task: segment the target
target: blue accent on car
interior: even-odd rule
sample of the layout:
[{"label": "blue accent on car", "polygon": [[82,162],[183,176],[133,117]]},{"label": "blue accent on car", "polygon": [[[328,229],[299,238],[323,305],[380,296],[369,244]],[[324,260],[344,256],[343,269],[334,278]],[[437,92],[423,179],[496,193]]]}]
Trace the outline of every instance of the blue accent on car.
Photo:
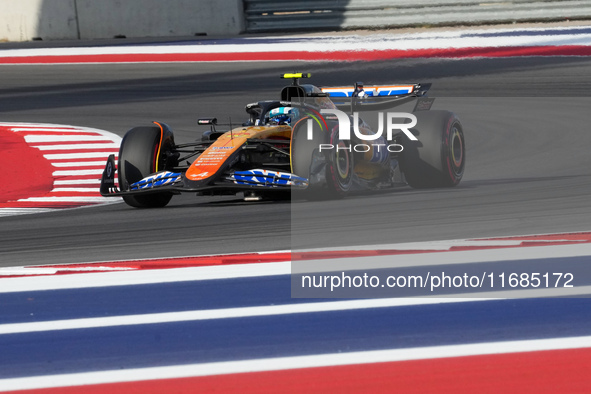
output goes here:
[{"label": "blue accent on car", "polygon": [[401,95],[410,93],[409,89],[405,89],[403,90],[386,90],[380,91],[378,92],[378,96],[384,96]]},{"label": "blue accent on car", "polygon": [[308,185],[308,180],[304,178],[288,173],[263,170],[248,170],[246,171],[237,171],[230,175],[230,179],[238,184],[249,185],[254,185],[266,187],[286,186],[305,187]]},{"label": "blue accent on car", "polygon": [[164,172],[158,173],[145,178],[137,182],[132,184],[130,187],[131,190],[137,190],[156,187],[172,184],[173,183],[180,179],[181,173],[175,173],[166,171]]}]

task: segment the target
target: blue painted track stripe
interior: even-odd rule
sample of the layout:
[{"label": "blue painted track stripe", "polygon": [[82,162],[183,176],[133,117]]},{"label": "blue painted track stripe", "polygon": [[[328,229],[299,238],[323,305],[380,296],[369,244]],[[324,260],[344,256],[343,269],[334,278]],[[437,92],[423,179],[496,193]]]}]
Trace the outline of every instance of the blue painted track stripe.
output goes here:
[{"label": "blue painted track stripe", "polygon": [[563,336],[581,336],[591,334],[591,299],[534,299],[530,300],[511,300],[425,306],[362,310],[192,322],[156,324],[133,326],[4,335],[0,335],[0,378],[112,369],[196,363],[259,358],[386,349],[530,339],[552,338],[559,332]]},{"label": "blue painted track stripe", "polygon": [[[30,291],[10,293],[0,293],[0,305],[2,309],[0,316],[0,324],[97,317],[193,310],[225,308],[324,301],[327,299],[291,299],[291,277],[287,275],[274,275],[241,278],[183,281],[147,284],[69,289],[46,291]],[[453,264],[434,267],[402,267],[391,270],[367,270],[372,275],[382,273],[401,275],[413,275],[429,271],[435,273],[445,271],[447,275],[475,274],[480,277],[483,272],[511,272],[515,270],[522,272],[574,272],[573,290],[582,289],[589,284],[591,276],[591,268],[588,263],[589,256],[565,257],[522,261],[514,260],[454,265]],[[397,293],[387,291],[388,297],[399,295],[408,297],[426,294],[423,289],[404,288]],[[449,288],[437,294],[456,294],[462,291],[481,291],[477,289],[467,289]],[[494,291],[515,290],[508,287],[501,289],[498,279]],[[330,296],[330,291],[323,291],[321,296]],[[309,289],[308,295],[314,294],[314,289]],[[184,279],[179,272],[179,280]],[[550,289],[547,295],[553,295]],[[504,298],[503,294],[495,297]]]},{"label": "blue painted track stripe", "polygon": [[180,282],[144,285],[121,286],[0,294],[0,303],[2,310],[0,317],[0,324],[81,318],[112,316],[191,310],[210,309],[322,301],[315,299],[292,299],[290,291],[290,276],[279,276],[202,281]]}]

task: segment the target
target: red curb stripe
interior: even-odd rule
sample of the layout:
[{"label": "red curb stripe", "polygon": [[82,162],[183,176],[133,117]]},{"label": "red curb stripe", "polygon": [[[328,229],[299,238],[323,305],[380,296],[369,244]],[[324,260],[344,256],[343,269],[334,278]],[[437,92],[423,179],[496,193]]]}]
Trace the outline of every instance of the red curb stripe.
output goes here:
[{"label": "red curb stripe", "polygon": [[316,52],[294,51],[268,52],[201,53],[140,54],[108,54],[6,57],[0,58],[0,64],[49,64],[72,63],[113,63],[168,62],[199,62],[222,61],[285,61],[294,60],[317,61],[353,61],[382,60],[398,58],[460,58],[495,57],[550,56],[591,56],[591,46],[583,45],[568,45],[564,46],[535,46],[501,47],[449,48],[442,48],[407,50],[392,49],[367,51],[336,51]]},{"label": "red curb stripe", "polygon": [[0,174],[0,207],[4,207],[9,201],[34,196],[43,195],[51,191],[53,186],[52,181],[52,175],[53,167],[40,151],[30,146],[25,140],[24,135],[17,134],[0,127],[0,145],[2,148],[2,153],[0,157],[0,164],[4,170]]},{"label": "red curb stripe", "polygon": [[50,394],[55,393],[65,394],[83,392],[88,394],[181,393],[399,393],[533,393],[580,393],[589,392],[591,381],[589,370],[591,363],[591,348],[558,350],[409,361],[299,369],[171,379],[166,379],[54,388],[18,391],[22,393]]},{"label": "red curb stripe", "polygon": [[[3,160],[8,162],[12,156],[18,156],[25,165],[21,171],[7,173],[4,183],[4,193],[0,198],[0,208],[5,209],[25,208],[62,209],[92,206],[113,202],[118,200],[87,201],[58,201],[72,197],[100,197],[99,182],[104,165],[109,154],[119,154],[118,137],[110,139],[108,132],[101,133],[92,129],[79,128],[71,126],[35,124],[0,123],[0,140],[8,147]],[[93,153],[100,154],[101,158],[81,158],[53,159],[51,155],[69,154]],[[48,138],[66,136],[67,141],[31,141],[30,136],[47,136]],[[54,175],[73,173],[90,170],[97,173],[88,175]],[[95,141],[75,141],[81,136],[92,136],[99,138]],[[107,144],[118,146],[105,149],[96,149],[96,144]],[[63,191],[69,188],[81,188],[81,191]],[[38,178],[42,178],[44,187],[40,188]],[[92,184],[84,184],[84,180],[97,181]],[[63,162],[66,166],[55,166]],[[96,164],[83,164],[92,161]],[[75,149],[66,149],[75,145]],[[65,180],[67,184],[59,184]]]},{"label": "red curb stripe", "polygon": [[[25,267],[32,270],[36,268],[48,268],[57,270],[55,274],[35,274],[39,275],[56,275],[80,273],[76,268],[84,269],[84,273],[103,272],[105,267],[110,268],[127,268],[131,270],[144,270],[212,266],[298,261],[328,259],[417,254],[497,249],[506,248],[516,248],[541,246],[568,245],[584,243],[591,243],[591,232],[582,233],[539,236],[495,238],[499,241],[511,241],[523,238],[535,239],[537,242],[525,240],[517,245],[478,245],[452,246],[448,248],[442,247],[438,249],[416,249],[412,250],[396,249],[366,250],[331,251],[289,252],[263,253],[247,253],[243,254],[165,258],[104,262],[34,266]],[[485,240],[472,239],[465,242],[476,242]],[[10,275],[13,277],[30,275]],[[98,267],[94,271],[92,267]]]}]

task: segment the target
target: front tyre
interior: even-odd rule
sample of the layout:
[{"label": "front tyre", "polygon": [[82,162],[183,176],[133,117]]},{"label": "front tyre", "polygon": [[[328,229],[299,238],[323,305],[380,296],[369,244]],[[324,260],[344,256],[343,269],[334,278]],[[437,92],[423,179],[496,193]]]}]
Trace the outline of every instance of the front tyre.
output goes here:
[{"label": "front tyre", "polygon": [[[310,200],[315,200],[319,199],[326,194],[326,164],[327,166],[326,154],[320,150],[320,146],[329,143],[327,132],[323,127],[311,117],[305,116],[298,121],[293,127],[290,146],[290,152],[291,172],[296,175],[304,178],[308,180],[309,184],[308,188],[302,192],[295,191],[293,195],[303,197]],[[308,133],[308,122],[311,121],[312,134],[310,139]]]},{"label": "front tyre", "polygon": [[413,141],[405,137],[403,143],[404,148],[401,159],[401,169],[408,184],[414,188],[452,187],[459,184],[464,174],[466,155],[465,140],[461,123],[455,114],[448,111],[426,111],[415,113],[417,124],[411,131],[419,140]]},{"label": "front tyre", "polygon": [[329,163],[326,177],[329,193],[328,197],[337,198],[343,197],[349,192],[353,185],[354,163],[354,156],[352,150],[351,141],[338,140],[338,128],[336,125],[331,134],[331,144],[334,148],[331,152],[329,158]]},{"label": "front tyre", "polygon": [[[149,175],[165,169],[165,160],[166,152],[170,150],[174,144],[172,134],[166,125],[159,126],[139,127],[133,128],[127,132],[122,141],[119,153],[118,168],[120,189],[129,190],[130,185],[141,180]],[[130,206],[138,208],[153,208],[166,206],[172,197],[172,192],[157,192],[148,194],[123,196],[123,200]]]},{"label": "front tyre", "polygon": [[[308,179],[310,185],[301,195],[310,200],[323,200],[343,197],[351,188],[353,183],[353,157],[350,142],[338,140],[338,127],[334,125],[332,133],[327,132],[321,123],[310,117],[305,117],[294,125],[293,130],[290,149],[291,169],[294,174]],[[311,139],[308,133],[308,126],[312,132]],[[312,120],[309,126],[308,120]]]}]

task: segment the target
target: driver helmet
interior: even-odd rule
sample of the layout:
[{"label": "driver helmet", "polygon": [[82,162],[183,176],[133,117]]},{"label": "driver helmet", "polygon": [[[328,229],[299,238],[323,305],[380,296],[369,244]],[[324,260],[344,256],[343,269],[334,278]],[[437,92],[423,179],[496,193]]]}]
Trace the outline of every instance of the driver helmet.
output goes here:
[{"label": "driver helmet", "polygon": [[276,124],[283,125],[291,125],[292,119],[298,116],[298,109],[293,107],[280,107],[272,109],[269,113],[269,121]]}]

